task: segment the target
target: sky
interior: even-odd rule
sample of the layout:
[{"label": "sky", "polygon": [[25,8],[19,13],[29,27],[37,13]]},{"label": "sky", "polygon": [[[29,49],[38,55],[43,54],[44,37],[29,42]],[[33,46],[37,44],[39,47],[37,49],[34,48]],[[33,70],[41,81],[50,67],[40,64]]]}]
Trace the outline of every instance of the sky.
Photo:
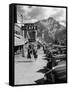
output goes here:
[{"label": "sky", "polygon": [[[60,22],[61,24],[66,25],[66,8],[62,8],[50,7],[43,7],[33,6],[29,6],[17,5],[17,12],[19,15],[23,15],[23,23],[33,23],[39,20],[46,19],[50,17],[52,17],[56,20]],[[19,16],[18,19],[19,20]],[[20,21],[18,21],[18,22],[19,22]]]}]

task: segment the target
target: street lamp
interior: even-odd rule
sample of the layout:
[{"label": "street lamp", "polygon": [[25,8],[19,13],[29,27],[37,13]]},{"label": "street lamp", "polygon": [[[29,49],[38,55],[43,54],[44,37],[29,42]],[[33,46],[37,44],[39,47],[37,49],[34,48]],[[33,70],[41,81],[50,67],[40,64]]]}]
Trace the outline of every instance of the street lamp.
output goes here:
[{"label": "street lamp", "polygon": [[[23,39],[24,39],[24,35],[23,24],[23,15],[21,13],[21,31]],[[22,57],[26,56],[24,54],[24,44],[22,47]]]}]

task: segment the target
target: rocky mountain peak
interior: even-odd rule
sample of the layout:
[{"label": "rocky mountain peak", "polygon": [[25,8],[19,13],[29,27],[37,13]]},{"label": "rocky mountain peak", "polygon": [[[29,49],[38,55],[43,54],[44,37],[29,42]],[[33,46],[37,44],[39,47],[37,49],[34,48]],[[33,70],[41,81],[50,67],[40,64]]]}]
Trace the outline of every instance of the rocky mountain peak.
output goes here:
[{"label": "rocky mountain peak", "polygon": [[[50,41],[48,40],[52,41],[54,38],[55,40],[55,35],[56,35],[58,31],[59,34],[61,30],[61,33],[66,29],[63,25],[59,24],[61,23],[57,21],[52,17],[47,18],[49,19],[44,19],[37,22],[36,23],[39,27],[39,33],[37,33],[41,35],[38,36],[43,35],[41,34],[42,32],[43,30],[44,32],[45,41],[46,40]],[[58,36],[57,37],[58,39]],[[61,39],[61,36],[60,37]]]}]

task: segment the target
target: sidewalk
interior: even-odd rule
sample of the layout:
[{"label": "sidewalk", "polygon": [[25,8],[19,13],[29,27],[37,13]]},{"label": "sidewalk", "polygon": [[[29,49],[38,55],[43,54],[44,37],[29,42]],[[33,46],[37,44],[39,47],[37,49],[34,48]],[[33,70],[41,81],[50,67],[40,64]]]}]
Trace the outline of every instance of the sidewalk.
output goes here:
[{"label": "sidewalk", "polygon": [[[37,72],[37,71],[41,69],[45,66],[46,66],[47,62],[46,60],[42,60],[44,55],[41,49],[40,51],[39,49],[38,53],[38,57],[35,62],[35,59],[32,57],[31,61],[30,58],[29,60],[26,58],[24,58],[20,56],[17,58],[16,56],[15,61],[15,84],[37,84],[33,81],[35,81],[44,77],[44,74]],[[26,61],[30,61],[31,62],[24,62]]]}]

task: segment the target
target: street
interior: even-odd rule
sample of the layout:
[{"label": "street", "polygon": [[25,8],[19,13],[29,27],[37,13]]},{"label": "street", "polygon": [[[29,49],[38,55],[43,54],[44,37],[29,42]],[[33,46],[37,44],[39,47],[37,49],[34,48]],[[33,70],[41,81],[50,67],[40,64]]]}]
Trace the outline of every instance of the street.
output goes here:
[{"label": "street", "polygon": [[15,55],[15,85],[19,85],[23,84],[21,85],[25,84],[23,85],[28,84],[36,84],[35,81],[44,77],[44,74],[36,71],[39,71],[37,70],[43,69],[44,66],[46,66],[47,62],[46,60],[43,60],[44,56],[45,56],[43,52],[42,47],[39,51],[38,49],[38,58],[35,60],[33,56],[32,57],[31,59],[27,59],[26,57],[22,57],[21,55]]}]

